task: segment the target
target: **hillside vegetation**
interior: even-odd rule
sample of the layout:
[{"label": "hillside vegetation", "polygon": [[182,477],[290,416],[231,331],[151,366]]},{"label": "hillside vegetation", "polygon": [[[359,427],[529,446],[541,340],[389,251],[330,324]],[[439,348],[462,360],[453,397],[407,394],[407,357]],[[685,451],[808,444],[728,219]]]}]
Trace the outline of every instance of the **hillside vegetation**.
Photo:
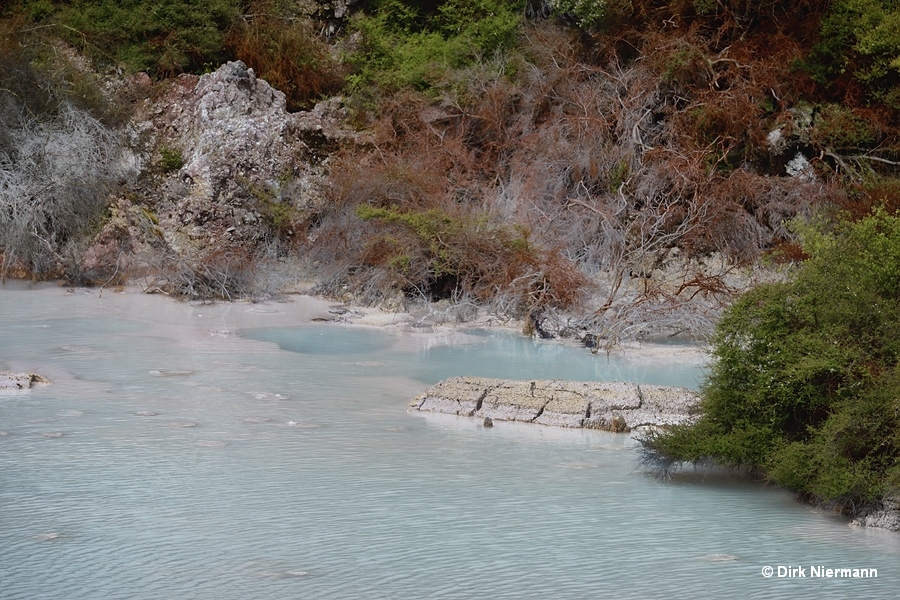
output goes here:
[{"label": "hillside vegetation", "polygon": [[[832,2],[713,2],[448,0],[440,3],[382,0],[346,4],[276,0],[131,1],[89,0],[22,0],[5,9],[3,23],[6,57],[65,80],[66,47],[91,60],[96,69],[145,70],[157,79],[216,68],[223,60],[240,59],[286,94],[290,110],[305,109],[329,94],[343,93],[356,127],[372,132],[370,146],[329,149],[333,180],[323,212],[289,227],[298,243],[284,249],[315,261],[325,294],[349,289],[362,302],[381,302],[398,294],[432,300],[473,301],[514,317],[570,308],[582,316],[573,325],[596,330],[608,341],[660,332],[708,333],[719,311],[747,281],[747,267],[766,257],[785,262],[801,256],[786,223],[795,216],[839,208],[861,215],[878,203],[895,204],[897,56],[900,45],[890,24],[900,15],[887,2],[855,0]],[[22,96],[7,87],[5,102],[14,107]],[[29,253],[9,246],[6,262]],[[56,93],[46,87],[29,97]]]}]

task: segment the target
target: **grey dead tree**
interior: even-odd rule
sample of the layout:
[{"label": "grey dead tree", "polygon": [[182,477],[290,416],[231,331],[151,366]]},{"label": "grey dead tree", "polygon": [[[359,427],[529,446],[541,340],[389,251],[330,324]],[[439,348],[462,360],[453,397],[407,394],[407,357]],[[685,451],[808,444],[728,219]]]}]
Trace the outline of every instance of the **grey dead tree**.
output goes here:
[{"label": "grey dead tree", "polygon": [[118,134],[85,111],[63,102],[56,114],[39,116],[16,108],[7,97],[0,120],[0,127],[5,129],[0,155],[0,251],[2,255],[0,275],[4,276],[16,264],[36,274],[53,273],[76,267],[84,248],[85,237],[97,226],[108,204],[108,194],[116,183],[128,176],[131,170],[124,156],[125,150]]}]

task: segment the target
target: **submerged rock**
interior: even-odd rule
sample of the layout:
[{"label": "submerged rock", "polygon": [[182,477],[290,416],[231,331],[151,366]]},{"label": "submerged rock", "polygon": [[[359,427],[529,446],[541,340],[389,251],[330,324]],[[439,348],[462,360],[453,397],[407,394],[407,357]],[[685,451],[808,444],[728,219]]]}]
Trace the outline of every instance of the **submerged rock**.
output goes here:
[{"label": "submerged rock", "polygon": [[14,390],[29,389],[41,384],[48,384],[52,383],[49,379],[38,374],[29,372],[20,372],[0,371],[0,390]]},{"label": "submerged rock", "polygon": [[472,377],[454,377],[442,381],[423,392],[408,405],[407,410],[481,417],[485,427],[494,420],[519,421],[562,427],[602,429],[617,432],[627,432],[637,427],[671,425],[690,421],[692,412],[699,399],[695,393],[685,388],[633,384],[624,382],[578,382],[558,380],[533,380],[519,381]]}]

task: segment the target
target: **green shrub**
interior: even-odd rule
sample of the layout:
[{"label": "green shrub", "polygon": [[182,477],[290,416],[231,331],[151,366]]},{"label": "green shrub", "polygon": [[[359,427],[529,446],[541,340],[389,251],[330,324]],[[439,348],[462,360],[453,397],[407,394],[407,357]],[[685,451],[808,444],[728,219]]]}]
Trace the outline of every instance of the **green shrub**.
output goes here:
[{"label": "green shrub", "polygon": [[362,35],[361,49],[348,58],[357,70],[349,79],[351,90],[358,94],[366,94],[369,87],[375,86],[387,92],[409,87],[420,91],[431,89],[442,84],[447,73],[513,46],[524,3],[518,0],[445,0],[431,13],[405,0],[375,0],[370,14],[357,14],[351,26]]},{"label": "green shrub", "polygon": [[[439,209],[401,211],[396,207],[383,208],[361,205],[357,209],[358,216],[365,220],[375,219],[384,223],[401,225],[414,235],[421,245],[424,252],[429,278],[435,280],[448,276],[457,279],[471,277],[478,268],[477,264],[465,264],[475,258],[465,244],[478,236],[496,244],[495,252],[513,252],[520,248],[528,248],[527,240],[523,245],[517,231],[494,225],[489,225],[485,219],[466,219],[454,217]],[[409,258],[405,257],[400,263],[409,266]],[[390,257],[389,262],[394,261],[394,257]],[[485,255],[484,260],[491,260]]]},{"label": "green shrub", "polygon": [[676,461],[707,462],[763,468],[774,481],[812,498],[850,509],[875,501],[897,487],[896,476],[900,467],[900,355],[900,217],[877,210],[872,216],[829,232],[810,227],[800,227],[805,250],[811,257],[788,282],[761,286],[747,293],[729,310],[718,325],[713,343],[713,366],[702,390],[702,415],[696,424],[650,435],[642,440],[648,461],[666,466]]},{"label": "green shrub", "polygon": [[705,15],[714,14],[718,8],[718,4],[717,0],[693,0],[693,6],[698,15]]},{"label": "green shrub", "polygon": [[159,148],[160,160],[160,167],[163,172],[167,173],[181,169],[185,163],[181,151],[176,148],[172,148],[167,146],[163,146]]},{"label": "green shrub", "polygon": [[290,176],[284,174],[277,184],[261,182],[257,183],[243,177],[238,177],[237,181],[243,186],[247,193],[255,199],[256,208],[262,217],[271,234],[283,241],[287,241],[293,236],[301,215],[299,211],[285,192],[285,188],[290,185]]},{"label": "green shrub", "polygon": [[224,42],[226,33],[240,14],[240,3],[236,0],[76,0],[70,3],[56,2],[54,15],[49,18],[64,26],[59,30],[69,41],[95,58],[123,65],[132,71],[145,71],[161,76],[184,72],[196,72],[216,67],[227,59]]},{"label": "green shrub", "polygon": [[570,14],[581,27],[589,28],[598,25],[606,14],[607,4],[606,0],[551,0],[551,4],[555,12],[562,14]]},{"label": "green shrub", "polygon": [[469,214],[452,215],[440,208],[403,210],[395,206],[383,207],[360,205],[355,211],[360,218],[380,223],[381,229],[370,230],[363,262],[368,266],[390,269],[406,281],[406,292],[426,293],[433,299],[449,298],[462,294],[471,294],[484,301],[501,293],[517,297],[526,311],[551,306],[568,307],[577,301],[584,279],[571,264],[556,253],[543,251],[529,243],[530,232],[526,228],[494,222],[485,214]]},{"label": "green shrub", "polygon": [[292,204],[286,200],[272,200],[264,203],[262,207],[263,215],[266,219],[269,225],[279,237],[290,236],[296,220],[298,216],[298,212]]},{"label": "green shrub", "polygon": [[846,107],[835,104],[829,104],[820,108],[816,117],[811,136],[813,143],[833,149],[853,149],[872,145],[876,140],[876,133],[871,123],[855,114]]},{"label": "green shrub", "polygon": [[838,0],[831,4],[822,20],[820,39],[806,64],[807,69],[819,83],[827,85],[846,73],[865,84],[872,96],[886,100],[898,95],[896,79],[900,72],[900,7],[890,0]]}]

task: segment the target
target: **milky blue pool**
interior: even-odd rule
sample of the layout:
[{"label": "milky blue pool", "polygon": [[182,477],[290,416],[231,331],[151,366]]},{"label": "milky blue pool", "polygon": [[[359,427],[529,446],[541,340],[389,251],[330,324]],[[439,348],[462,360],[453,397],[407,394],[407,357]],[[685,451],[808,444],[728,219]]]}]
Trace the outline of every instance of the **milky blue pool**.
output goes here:
[{"label": "milky blue pool", "polygon": [[[468,418],[408,415],[403,407],[428,384],[451,375],[625,379],[696,387],[702,373],[698,365],[590,355],[582,349],[510,335],[401,333],[310,322],[297,303],[190,305],[134,293],[89,293],[8,285],[0,289],[0,368],[40,370],[55,383],[26,392],[0,392],[0,586],[0,599],[84,599],[575,598],[893,598],[900,587],[900,535],[848,527],[844,519],[796,503],[786,492],[716,474],[682,476],[663,483],[641,471],[629,436],[502,423],[487,431]],[[809,578],[809,565],[878,569],[877,580]],[[807,578],[763,578],[761,568],[768,565],[805,566]]]}]

